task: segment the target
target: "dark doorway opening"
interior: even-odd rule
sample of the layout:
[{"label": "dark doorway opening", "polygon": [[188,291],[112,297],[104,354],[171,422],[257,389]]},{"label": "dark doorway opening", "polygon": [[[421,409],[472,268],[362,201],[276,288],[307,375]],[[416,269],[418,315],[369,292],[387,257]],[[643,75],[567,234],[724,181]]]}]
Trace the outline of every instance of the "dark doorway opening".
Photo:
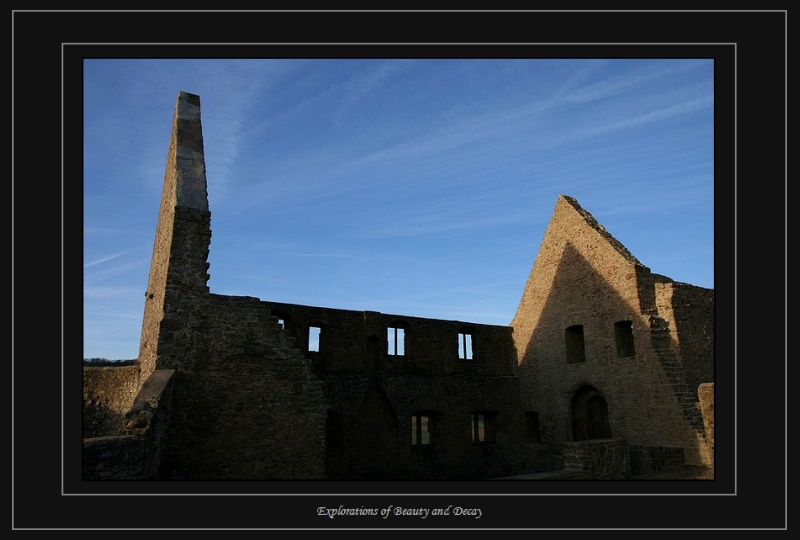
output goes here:
[{"label": "dark doorway opening", "polygon": [[583,386],[577,390],[572,401],[572,417],[573,439],[576,441],[611,438],[612,435],[608,417],[608,407],[605,399],[600,391],[590,386]]}]

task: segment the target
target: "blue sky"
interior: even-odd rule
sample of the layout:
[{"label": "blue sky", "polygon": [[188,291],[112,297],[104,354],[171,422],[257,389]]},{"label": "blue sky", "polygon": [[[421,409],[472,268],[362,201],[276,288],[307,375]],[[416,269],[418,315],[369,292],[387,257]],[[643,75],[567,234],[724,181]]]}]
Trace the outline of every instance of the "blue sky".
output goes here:
[{"label": "blue sky", "polygon": [[512,320],[559,193],[572,196],[652,271],[686,283],[714,289],[713,60],[693,59],[96,59],[84,61],[84,358],[132,359],[137,356],[147,282],[175,102],[179,90],[200,95],[212,233],[209,287],[213,293],[256,297],[272,301],[504,325]]}]

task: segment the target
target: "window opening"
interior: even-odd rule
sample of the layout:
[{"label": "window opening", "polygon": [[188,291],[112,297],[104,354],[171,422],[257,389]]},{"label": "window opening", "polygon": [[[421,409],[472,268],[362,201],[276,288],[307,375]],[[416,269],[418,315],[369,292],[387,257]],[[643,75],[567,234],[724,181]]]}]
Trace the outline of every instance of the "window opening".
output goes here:
[{"label": "window opening", "polygon": [[278,325],[280,329],[287,329],[287,321],[290,319],[289,314],[281,310],[272,310],[272,316],[276,318]]},{"label": "window opening", "polygon": [[472,420],[472,438],[473,442],[485,442],[486,438],[486,434],[485,415],[481,413],[471,414]]},{"label": "window opening", "polygon": [[404,356],[404,329],[399,327],[389,327],[387,332],[388,346],[388,354],[392,356]]},{"label": "window opening", "polygon": [[491,443],[495,442],[495,422],[496,412],[475,412],[471,414],[471,419],[472,439],[473,443]]},{"label": "window opening", "polygon": [[634,340],[633,335],[633,328],[632,321],[617,321],[614,326],[617,353],[618,357],[630,357],[635,356]]},{"label": "window opening", "polygon": [[568,364],[585,362],[585,355],[584,334],[583,325],[574,325],[567,328],[565,332],[565,338],[567,362]]},{"label": "window opening", "polygon": [[458,354],[460,359],[465,360],[473,360],[472,335],[467,332],[460,332],[458,338],[458,342],[459,350]]},{"label": "window opening", "polygon": [[411,441],[412,445],[429,445],[431,441],[430,420],[430,416],[426,414],[416,414],[412,416],[411,431]]},{"label": "window opening", "polygon": [[321,332],[321,328],[316,326],[309,327],[308,346],[308,351],[313,352],[319,352],[319,348]]}]

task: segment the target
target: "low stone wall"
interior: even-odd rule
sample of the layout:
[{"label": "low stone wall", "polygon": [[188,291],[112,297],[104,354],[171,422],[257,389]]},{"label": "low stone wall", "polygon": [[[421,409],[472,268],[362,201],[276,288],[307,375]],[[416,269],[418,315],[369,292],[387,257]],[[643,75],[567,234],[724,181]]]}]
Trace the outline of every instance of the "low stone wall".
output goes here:
[{"label": "low stone wall", "polygon": [[124,416],[130,409],[139,390],[140,384],[140,369],[138,365],[124,366],[83,367],[83,438],[91,438],[119,435],[124,425]]},{"label": "low stone wall", "polygon": [[551,445],[539,443],[527,443],[523,445],[523,451],[519,457],[517,471],[523,471],[527,474],[559,471],[564,469],[564,454],[555,450]]},{"label": "low stone wall", "polygon": [[124,435],[83,439],[83,480],[140,480],[145,479],[143,466],[146,450],[146,438],[140,436]]},{"label": "low stone wall", "polygon": [[170,370],[156,370],[144,383],[131,408],[124,416],[125,422],[119,435],[84,438],[83,445],[83,480],[147,480],[156,478],[161,456],[162,441],[169,422],[174,372]]},{"label": "low stone wall", "polygon": [[564,444],[564,460],[566,469],[582,471],[592,479],[625,479],[631,476],[629,449],[627,441],[619,439],[602,439],[585,441],[569,442]]},{"label": "low stone wall", "polygon": [[651,446],[631,445],[629,449],[631,468],[632,474],[649,474],[683,467],[686,463],[683,448],[678,446]]}]

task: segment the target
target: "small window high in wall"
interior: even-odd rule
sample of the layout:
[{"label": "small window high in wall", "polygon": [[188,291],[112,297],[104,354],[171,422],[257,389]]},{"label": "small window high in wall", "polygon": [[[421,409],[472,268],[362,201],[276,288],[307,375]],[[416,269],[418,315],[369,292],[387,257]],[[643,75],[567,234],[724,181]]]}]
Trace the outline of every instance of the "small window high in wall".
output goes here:
[{"label": "small window high in wall", "polygon": [[287,324],[290,319],[289,314],[286,312],[278,310],[272,310],[272,317],[277,320],[277,323],[280,329],[287,329]]},{"label": "small window high in wall", "polygon": [[319,346],[320,342],[321,332],[321,327],[314,326],[309,327],[308,344],[308,351],[313,352],[319,352],[320,348]]},{"label": "small window high in wall", "polygon": [[473,350],[472,345],[473,341],[471,332],[462,330],[458,335],[458,358],[462,360],[473,360]]},{"label": "small window high in wall", "polygon": [[615,338],[618,357],[630,357],[635,356],[635,354],[632,321],[619,321],[614,324]]},{"label": "small window high in wall", "polygon": [[388,348],[387,349],[388,355],[393,356],[404,356],[405,352],[405,329],[396,324],[388,328],[387,333]]},{"label": "small window high in wall", "polygon": [[462,360],[472,360],[472,333],[468,330],[463,330],[458,333],[458,358]]},{"label": "small window high in wall", "polygon": [[585,362],[586,358],[585,355],[584,334],[583,325],[575,325],[568,327],[565,331],[566,356],[568,364]]}]

